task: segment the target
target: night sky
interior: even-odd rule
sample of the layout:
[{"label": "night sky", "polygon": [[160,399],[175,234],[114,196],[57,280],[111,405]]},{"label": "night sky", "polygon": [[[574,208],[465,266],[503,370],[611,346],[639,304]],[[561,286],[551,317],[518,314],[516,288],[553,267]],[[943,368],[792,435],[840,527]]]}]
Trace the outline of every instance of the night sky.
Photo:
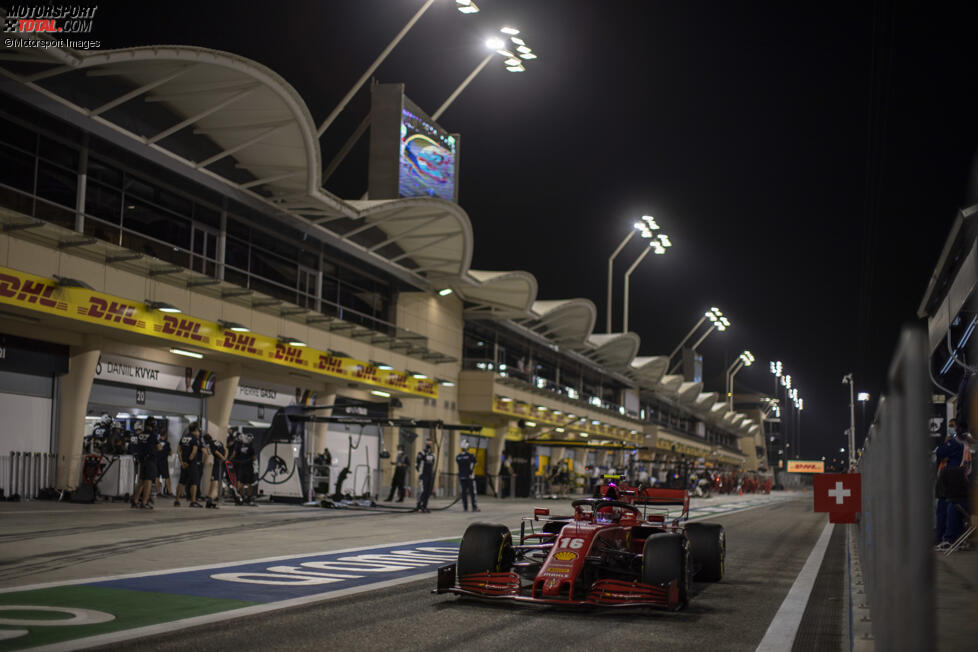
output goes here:
[{"label": "night sky", "polygon": [[[713,333],[703,346],[706,390],[723,392],[723,369],[748,347],[759,362],[737,375],[737,391],[774,389],[767,362],[781,359],[804,399],[801,457],[829,455],[845,444],[849,397],[841,376],[852,370],[858,390],[872,393],[866,415],[873,413],[901,325],[913,320],[957,208],[977,200],[971,169],[978,142],[978,79],[973,48],[978,2],[657,2],[642,0],[477,0],[481,14],[459,15],[452,0],[438,0],[375,74],[379,82],[404,82],[408,96],[431,114],[486,54],[484,40],[505,24],[514,25],[539,57],[522,73],[506,72],[500,57],[482,72],[439,121],[461,136],[460,203],[471,218],[475,234],[473,269],[526,269],[539,279],[539,299],[588,297],[599,307],[598,333],[604,330],[607,257],[641,214],[652,214],[675,243],[666,256],[649,256],[632,276],[630,327],[642,337],[641,355],[667,354],[708,307],[718,305],[734,323],[726,333]],[[326,2],[99,2],[95,36],[107,47],[181,43],[227,50],[261,62],[284,76],[305,99],[318,125],[420,5],[423,0],[334,0]],[[366,137],[325,187],[344,198],[357,198],[367,189]],[[323,137],[324,163],[329,161],[370,108],[366,87]],[[617,260],[616,330],[621,328],[621,276],[642,247],[635,241]]]}]

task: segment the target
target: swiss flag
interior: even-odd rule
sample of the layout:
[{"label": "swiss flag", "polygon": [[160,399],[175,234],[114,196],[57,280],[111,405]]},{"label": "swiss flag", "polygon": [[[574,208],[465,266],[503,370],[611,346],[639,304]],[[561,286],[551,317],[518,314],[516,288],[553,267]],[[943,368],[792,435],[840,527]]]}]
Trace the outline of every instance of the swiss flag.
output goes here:
[{"label": "swiss flag", "polygon": [[813,477],[814,483],[813,491],[815,512],[856,513],[861,511],[861,474],[818,474]]}]

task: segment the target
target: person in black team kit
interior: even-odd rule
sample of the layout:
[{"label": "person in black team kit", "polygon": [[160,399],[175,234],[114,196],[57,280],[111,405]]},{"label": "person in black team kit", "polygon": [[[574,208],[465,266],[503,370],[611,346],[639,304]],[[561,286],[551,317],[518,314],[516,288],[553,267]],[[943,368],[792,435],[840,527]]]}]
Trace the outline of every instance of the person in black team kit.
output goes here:
[{"label": "person in black team kit", "polygon": [[196,499],[201,478],[202,464],[202,454],[201,441],[199,437],[199,426],[195,423],[191,423],[187,433],[182,437],[178,447],[181,466],[181,473],[174,502],[174,506],[180,506],[180,498],[185,487],[190,500],[189,506],[197,508],[203,507]]},{"label": "person in black team kit", "polygon": [[137,440],[135,456],[139,463],[139,477],[140,481],[133,501],[132,506],[147,509],[153,509],[150,503],[152,487],[157,477],[157,457],[160,446],[160,440],[155,426],[148,422],[144,430],[137,435]]},{"label": "person in black team kit", "polygon": [[432,441],[429,439],[425,441],[424,450],[418,453],[416,457],[416,469],[419,473],[419,479],[422,486],[417,503],[416,510],[425,513],[430,513],[428,506],[428,501],[433,489],[433,473],[435,458],[432,448]]},{"label": "person in black team kit", "polygon": [[157,482],[157,494],[160,496],[167,496],[172,495],[169,468],[169,460],[172,450],[171,446],[166,435],[162,435],[159,450],[156,461],[158,477]]},{"label": "person in black team kit", "polygon": [[231,458],[235,465],[235,471],[239,484],[239,492],[242,496],[243,504],[255,506],[255,479],[254,462],[256,453],[252,435],[248,433],[241,433],[237,439]]},{"label": "person in black team kit", "polygon": [[461,489],[461,496],[463,504],[463,510],[468,512],[468,506],[469,498],[471,498],[472,508],[474,512],[480,511],[476,502],[475,488],[474,469],[476,462],[476,456],[469,451],[469,443],[466,439],[461,442],[462,451],[456,456],[456,461],[458,468],[458,476]]},{"label": "person in black team kit", "polygon": [[403,502],[405,494],[405,479],[408,463],[408,459],[403,445],[398,445],[396,459],[392,463],[395,467],[389,495],[385,502],[392,502],[396,490],[398,496],[397,502]]},{"label": "person in black team kit", "polygon": [[203,439],[204,443],[207,447],[212,458],[213,462],[210,480],[206,498],[206,508],[218,508],[219,496],[221,479],[225,471],[226,450],[224,444],[212,438],[209,434],[204,434]]}]

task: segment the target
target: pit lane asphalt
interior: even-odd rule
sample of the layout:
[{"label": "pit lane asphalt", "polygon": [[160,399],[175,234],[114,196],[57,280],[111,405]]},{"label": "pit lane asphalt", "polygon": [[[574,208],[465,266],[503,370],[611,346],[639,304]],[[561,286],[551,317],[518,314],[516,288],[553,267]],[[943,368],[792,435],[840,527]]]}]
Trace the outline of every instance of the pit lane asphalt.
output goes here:
[{"label": "pit lane asphalt", "polygon": [[755,650],[826,523],[825,514],[813,514],[809,500],[793,500],[706,519],[724,524],[728,538],[727,575],[718,584],[696,584],[690,606],[682,613],[650,610],[602,611],[578,611],[505,604],[489,604],[455,597],[433,595],[434,576],[404,585],[240,620],[224,622],[110,647],[115,650],[208,650],[233,648],[236,652],[277,650],[340,649],[452,650],[456,649],[509,650],[529,645],[553,649],[598,650],[609,648],[683,650]]}]

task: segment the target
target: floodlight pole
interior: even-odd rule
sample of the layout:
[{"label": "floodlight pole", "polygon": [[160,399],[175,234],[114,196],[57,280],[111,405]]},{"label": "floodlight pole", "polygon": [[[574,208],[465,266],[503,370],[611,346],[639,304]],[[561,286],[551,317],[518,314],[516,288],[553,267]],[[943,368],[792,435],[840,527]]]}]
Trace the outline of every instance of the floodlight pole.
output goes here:
[{"label": "floodlight pole", "polygon": [[669,356],[670,361],[680,352],[683,346],[695,333],[698,329],[705,321],[708,318],[704,315],[699,320],[681,341]]},{"label": "floodlight pole", "polygon": [[850,372],[844,377],[843,381],[849,384],[850,390],[850,417],[849,442],[849,471],[852,472],[855,461],[855,428],[854,405],[854,385],[852,372]]},{"label": "floodlight pole", "polygon": [[485,57],[452,93],[436,111],[431,117],[433,121],[437,121],[444,112],[454,101],[458,96],[471,82],[489,63],[496,54],[492,53]]},{"label": "floodlight pole", "polygon": [[612,299],[613,277],[613,262],[615,258],[637,232],[633,229],[612,253],[608,261],[608,284],[607,307],[606,333],[612,333]]},{"label": "floodlight pole", "polygon": [[376,59],[320,126],[317,131],[317,135],[321,137],[324,132],[333,122],[384,60],[434,2],[436,0],[426,0],[425,4],[421,7]]},{"label": "floodlight pole", "polygon": [[719,322],[714,322],[708,330],[690,347],[694,353],[700,344],[701,345],[705,340],[716,328],[716,323]]},{"label": "floodlight pole", "polygon": [[733,408],[733,377],[741,370],[744,365],[744,360],[738,359],[727,369],[726,376],[726,386],[728,402],[728,407],[732,412]]},{"label": "floodlight pole", "polygon": [[649,252],[652,247],[647,247],[627,270],[624,277],[624,303],[623,326],[623,332],[628,332],[629,302],[629,289],[630,277],[631,275],[640,263]]}]

